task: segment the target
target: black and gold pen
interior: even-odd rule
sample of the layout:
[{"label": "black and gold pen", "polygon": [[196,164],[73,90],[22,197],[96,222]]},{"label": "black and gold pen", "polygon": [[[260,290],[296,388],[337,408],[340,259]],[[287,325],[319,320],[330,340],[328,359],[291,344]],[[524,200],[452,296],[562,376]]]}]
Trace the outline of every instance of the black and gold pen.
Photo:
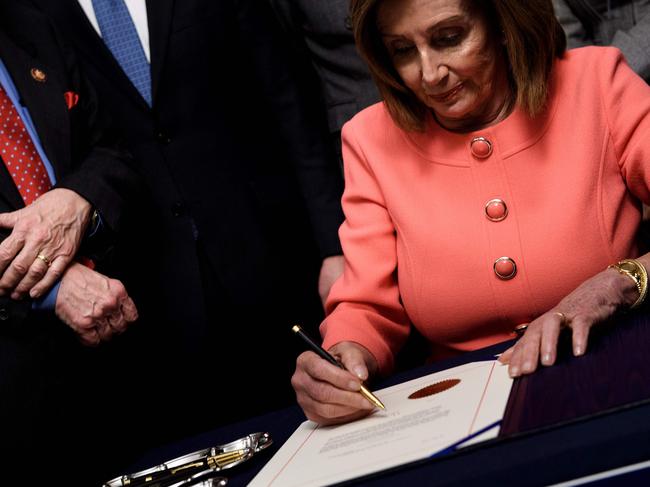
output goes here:
[{"label": "black and gold pen", "polygon": [[148,473],[140,477],[137,477],[123,481],[121,485],[132,487],[165,487],[171,485],[175,485],[186,480],[193,478],[207,476],[211,473],[216,473],[229,466],[230,463],[238,462],[251,454],[250,449],[239,449],[197,459],[181,465],[158,471]]},{"label": "black and gold pen", "polygon": [[[302,329],[299,325],[293,325],[292,330],[306,342],[314,352],[318,354],[322,358],[342,369],[346,370],[344,366],[334,357],[310,338]],[[360,384],[360,393],[369,401],[378,408],[385,409],[384,404],[369,390],[362,384]]]}]

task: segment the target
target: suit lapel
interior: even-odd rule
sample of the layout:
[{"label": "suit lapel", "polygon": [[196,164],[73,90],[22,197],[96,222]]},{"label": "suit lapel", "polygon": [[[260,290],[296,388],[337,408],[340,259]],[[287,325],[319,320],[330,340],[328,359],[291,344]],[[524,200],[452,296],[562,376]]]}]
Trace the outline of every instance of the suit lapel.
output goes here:
[{"label": "suit lapel", "polygon": [[87,61],[93,64],[109,78],[117,84],[122,91],[145,109],[150,108],[126,75],[88,19],[77,0],[58,0],[54,2],[47,0],[40,2],[41,8],[55,17],[59,21],[58,28],[69,30],[67,34],[73,38],[73,44],[79,51],[83,52]]},{"label": "suit lapel", "polygon": [[167,48],[170,35],[170,31],[173,12],[174,0],[146,0],[151,54],[152,95],[154,102],[159,86],[163,67],[167,52]]},{"label": "suit lapel", "polygon": [[[54,169],[57,179],[66,171],[70,163],[70,129],[63,95],[64,87],[57,85],[55,73],[48,74],[50,68],[43,61],[33,57],[16,45],[7,35],[0,31],[0,56],[5,64],[20,95],[20,101],[28,110],[43,148]],[[40,81],[36,80],[32,70],[39,70],[45,74],[45,79]]]}]

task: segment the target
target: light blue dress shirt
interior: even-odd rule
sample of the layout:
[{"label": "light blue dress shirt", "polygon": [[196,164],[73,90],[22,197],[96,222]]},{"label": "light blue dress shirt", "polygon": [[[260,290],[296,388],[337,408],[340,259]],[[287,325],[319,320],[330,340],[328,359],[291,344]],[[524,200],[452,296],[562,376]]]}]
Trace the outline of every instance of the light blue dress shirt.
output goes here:
[{"label": "light blue dress shirt", "polygon": [[[35,147],[43,162],[48,175],[53,186],[56,182],[56,179],[53,167],[45,153],[27,108],[21,104],[19,94],[4,63],[0,59],[0,83],[12,102],[19,115],[23,121],[27,131],[33,142]],[[54,309],[60,285],[60,280],[45,296],[33,302],[33,309]]]}]

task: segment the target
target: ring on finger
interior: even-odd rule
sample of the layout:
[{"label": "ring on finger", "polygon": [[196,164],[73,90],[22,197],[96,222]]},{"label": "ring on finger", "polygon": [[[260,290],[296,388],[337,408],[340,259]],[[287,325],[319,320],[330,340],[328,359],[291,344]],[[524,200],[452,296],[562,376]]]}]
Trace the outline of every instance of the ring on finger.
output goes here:
[{"label": "ring on finger", "polygon": [[523,336],[526,331],[528,327],[528,323],[526,323],[518,325],[514,328],[514,332],[517,337],[519,337]]},{"label": "ring on finger", "polygon": [[47,267],[50,267],[51,263],[50,259],[48,257],[41,253],[40,253],[35,257],[38,259],[39,259],[46,264]]},{"label": "ring on finger", "polygon": [[561,326],[565,326],[567,325],[569,321],[565,314],[561,312],[557,311],[552,314],[559,316],[561,321],[560,324]]}]

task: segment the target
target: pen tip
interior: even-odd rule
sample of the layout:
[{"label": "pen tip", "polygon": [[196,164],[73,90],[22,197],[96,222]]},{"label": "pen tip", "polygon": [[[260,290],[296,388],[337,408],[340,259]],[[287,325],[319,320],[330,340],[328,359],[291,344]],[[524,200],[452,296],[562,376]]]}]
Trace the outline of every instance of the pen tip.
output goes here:
[{"label": "pen tip", "polygon": [[300,331],[301,329],[299,325],[295,325],[292,327],[292,331],[296,332],[296,333]]}]

